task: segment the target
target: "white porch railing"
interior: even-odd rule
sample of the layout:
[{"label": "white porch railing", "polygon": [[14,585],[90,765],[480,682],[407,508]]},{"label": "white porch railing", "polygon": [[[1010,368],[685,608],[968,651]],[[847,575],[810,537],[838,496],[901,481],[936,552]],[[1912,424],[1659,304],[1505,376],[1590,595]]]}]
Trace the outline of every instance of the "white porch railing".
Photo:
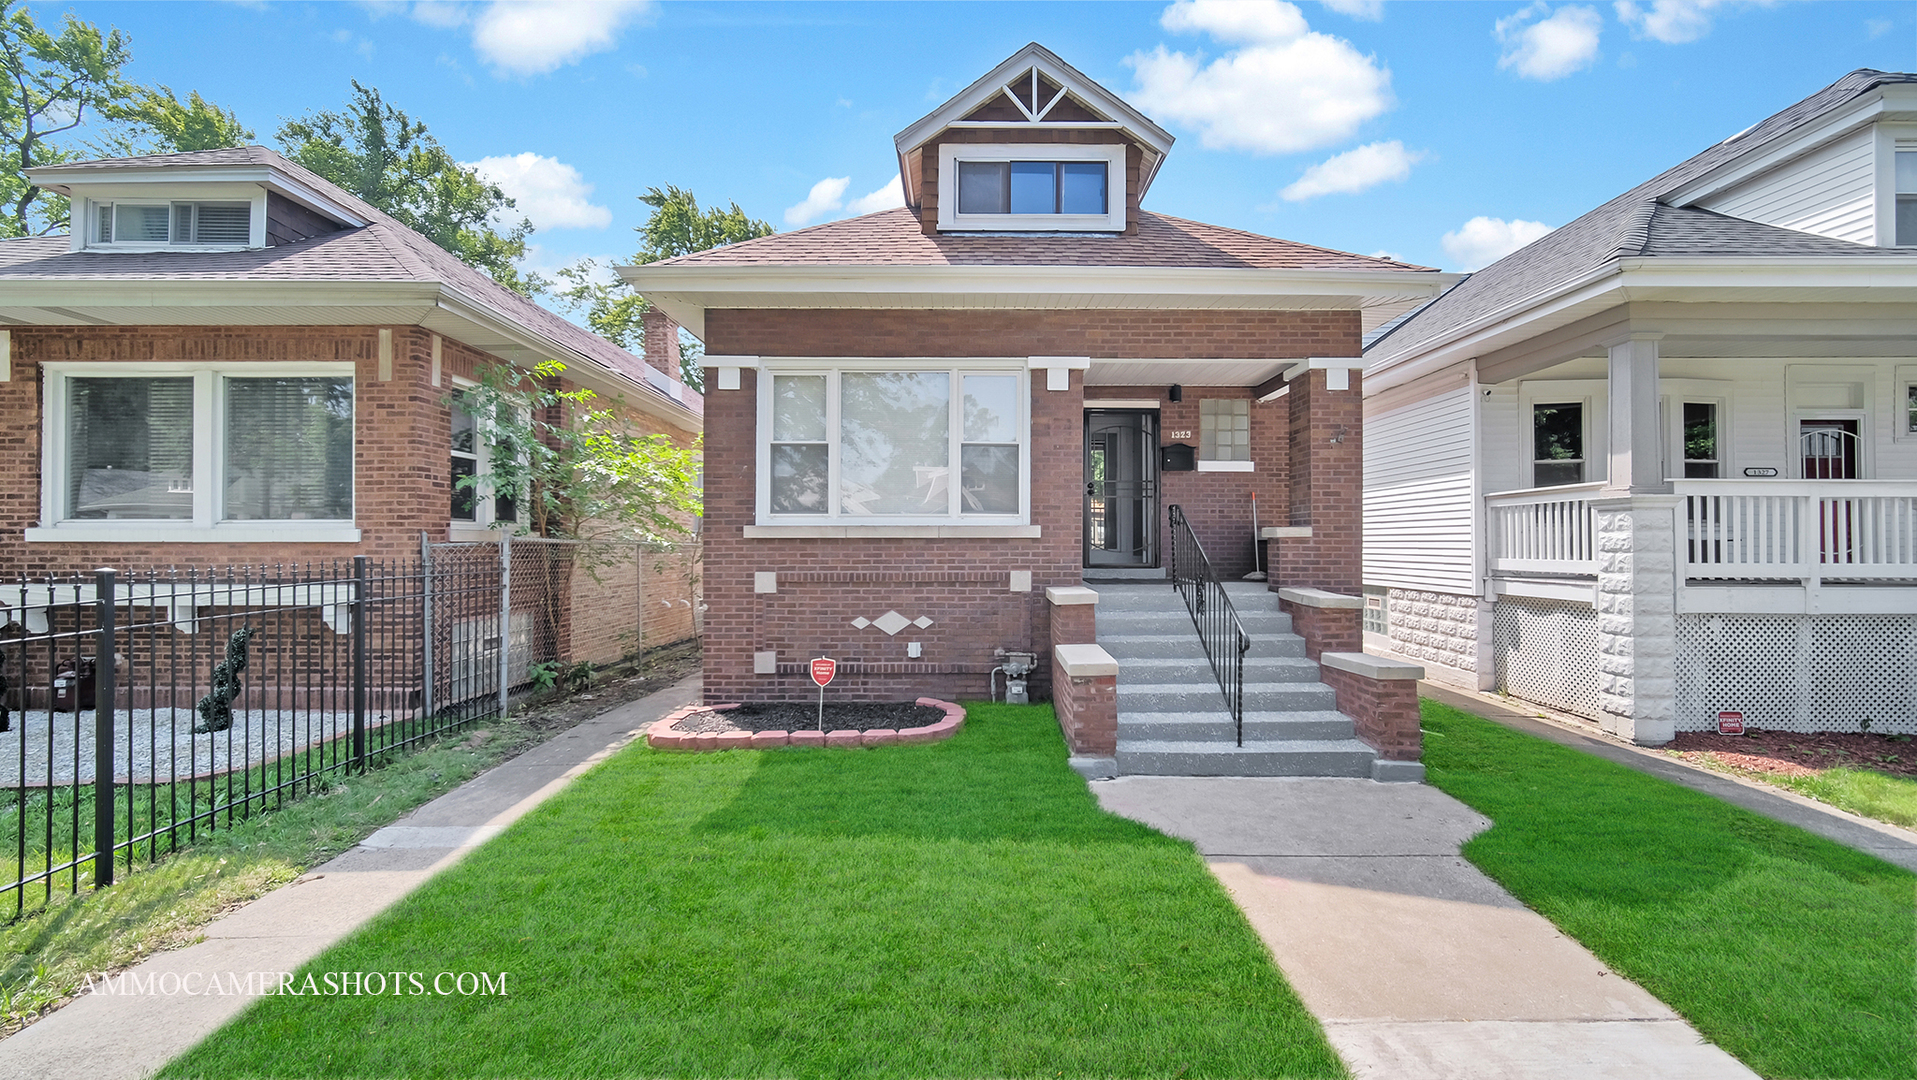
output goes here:
[{"label": "white porch railing", "polygon": [[1813,587],[1827,579],[1862,581],[1917,578],[1917,483],[1902,481],[1859,481],[1689,480],[1674,483],[1679,496],[1678,543],[1687,580],[1798,580]]},{"label": "white porch railing", "polygon": [[1519,573],[1588,576],[1596,574],[1594,515],[1590,506],[1603,484],[1589,483],[1494,494],[1485,497],[1488,568],[1492,574]]}]

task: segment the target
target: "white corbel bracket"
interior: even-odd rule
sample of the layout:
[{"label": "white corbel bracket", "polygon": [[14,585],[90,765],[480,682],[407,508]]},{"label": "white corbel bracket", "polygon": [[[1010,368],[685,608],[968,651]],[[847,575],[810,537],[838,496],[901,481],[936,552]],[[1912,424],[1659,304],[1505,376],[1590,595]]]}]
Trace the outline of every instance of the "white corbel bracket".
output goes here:
[{"label": "white corbel bracket", "polygon": [[1311,370],[1325,370],[1327,374],[1326,390],[1341,391],[1350,389],[1349,373],[1353,370],[1363,371],[1364,362],[1362,358],[1338,358],[1314,357],[1294,364],[1285,371],[1284,379],[1289,382]]},{"label": "white corbel bracket", "polygon": [[1031,356],[1027,358],[1029,370],[1045,370],[1047,374],[1046,386],[1049,391],[1063,391],[1069,389],[1071,370],[1088,370],[1092,359],[1088,357]]},{"label": "white corbel bracket", "polygon": [[758,368],[761,358],[757,356],[705,354],[700,361],[703,368],[717,368],[716,390],[740,390],[740,370],[747,367]]}]

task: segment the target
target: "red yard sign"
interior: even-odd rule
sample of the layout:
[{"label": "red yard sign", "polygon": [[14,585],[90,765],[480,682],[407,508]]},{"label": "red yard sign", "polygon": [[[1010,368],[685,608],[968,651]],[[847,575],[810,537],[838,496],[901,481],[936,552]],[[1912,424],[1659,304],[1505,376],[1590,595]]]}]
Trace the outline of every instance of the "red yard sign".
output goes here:
[{"label": "red yard sign", "polygon": [[810,674],[813,681],[822,689],[832,681],[836,672],[836,660],[829,658],[816,658],[810,661]]},{"label": "red yard sign", "polygon": [[1742,712],[1728,711],[1720,711],[1718,715],[1718,734],[1723,735],[1744,735],[1744,716]]}]

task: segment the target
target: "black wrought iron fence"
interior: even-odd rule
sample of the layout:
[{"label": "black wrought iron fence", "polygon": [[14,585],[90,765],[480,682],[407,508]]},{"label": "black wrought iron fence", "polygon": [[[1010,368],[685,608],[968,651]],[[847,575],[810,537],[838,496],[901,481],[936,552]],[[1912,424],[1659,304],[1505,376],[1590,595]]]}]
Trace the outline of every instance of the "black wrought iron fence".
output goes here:
[{"label": "black wrought iron fence", "polygon": [[1243,661],[1251,643],[1227,594],[1179,505],[1169,506],[1171,533],[1170,575],[1175,588],[1184,599],[1234,722],[1237,744],[1243,746]]},{"label": "black wrought iron fence", "polygon": [[0,584],[0,905],[0,921],[50,901],[54,890],[110,885],[117,870],[162,858],[209,831],[279,805],[371,762],[505,709],[510,695],[533,684],[539,665],[560,659],[575,602],[591,603],[574,581],[571,544],[514,542],[424,546],[420,558],[209,570],[89,574]]}]

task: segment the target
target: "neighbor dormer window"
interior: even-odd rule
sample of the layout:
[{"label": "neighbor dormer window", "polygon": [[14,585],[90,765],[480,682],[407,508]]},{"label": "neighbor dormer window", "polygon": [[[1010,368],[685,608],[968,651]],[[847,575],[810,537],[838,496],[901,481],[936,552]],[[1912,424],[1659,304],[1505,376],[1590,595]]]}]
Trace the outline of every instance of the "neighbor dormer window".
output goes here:
[{"label": "neighbor dormer window", "polygon": [[244,247],[251,241],[253,204],[245,202],[114,202],[95,204],[94,244],[173,246]]},{"label": "neighbor dormer window", "polygon": [[1898,150],[1895,154],[1895,245],[1900,246],[1917,246],[1917,150]]},{"label": "neighbor dormer window", "polygon": [[1113,144],[1103,145],[1029,143],[1000,145],[949,143],[940,146],[941,191],[952,193],[939,203],[939,228],[957,231],[1117,231],[1125,229],[1124,185],[1125,147]]}]

